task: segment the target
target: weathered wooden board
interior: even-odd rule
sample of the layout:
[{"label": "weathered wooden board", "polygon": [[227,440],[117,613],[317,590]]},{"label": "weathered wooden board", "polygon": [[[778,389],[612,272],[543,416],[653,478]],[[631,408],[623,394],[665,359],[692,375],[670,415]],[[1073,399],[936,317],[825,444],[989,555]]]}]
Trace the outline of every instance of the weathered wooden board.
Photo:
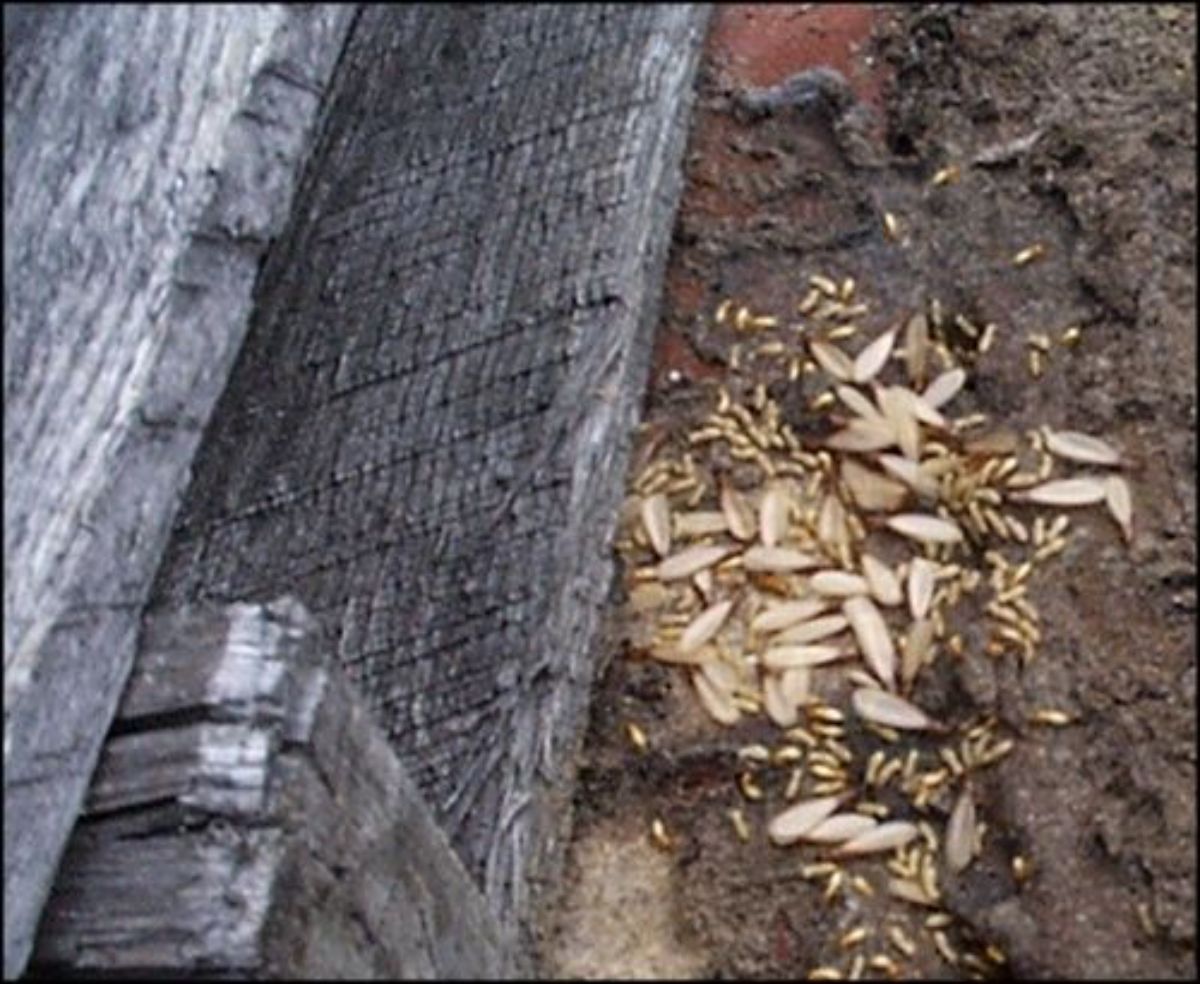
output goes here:
[{"label": "weathered wooden board", "polygon": [[508,940],[376,724],[338,668],[320,659],[314,622],[295,600],[283,599],[266,605],[198,606],[149,616],[137,661],[100,760],[80,825],[73,834],[40,928],[30,971],[35,976],[59,974],[195,975],[260,979],[379,978],[496,978],[516,971]]},{"label": "weathered wooden board", "polygon": [[263,599],[294,591],[310,610],[506,926],[528,911],[530,886],[553,879],[592,668],[591,642],[611,576],[609,547],[645,374],[675,202],[695,65],[708,11],[687,5],[379,5],[362,12],[334,83],[329,119],[292,223],[265,266],[254,323],[203,444],[154,594],[159,601]]},{"label": "weathered wooden board", "polygon": [[321,100],[357,8],[353,6],[209,5],[4,5],[4,130],[4,966],[6,977],[20,973],[54,871],[133,657],[138,622],[201,433],[243,338],[261,256],[286,219],[300,170],[311,147]]}]

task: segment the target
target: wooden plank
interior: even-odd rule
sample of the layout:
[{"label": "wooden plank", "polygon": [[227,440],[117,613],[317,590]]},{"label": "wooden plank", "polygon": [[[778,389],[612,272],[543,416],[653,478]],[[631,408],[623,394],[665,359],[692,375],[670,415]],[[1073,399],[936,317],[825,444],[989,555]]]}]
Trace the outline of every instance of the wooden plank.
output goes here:
[{"label": "wooden plank", "polygon": [[608,553],[631,435],[648,367],[705,9],[693,5],[378,5],[363,11],[335,82],[329,121],[293,221],[265,266],[256,321],[202,448],[155,591],[159,601],[262,599],[293,590],[310,609],[506,927],[519,924],[532,905],[534,884],[553,883],[566,828],[574,758],[593,672],[592,639],[612,572]]},{"label": "wooden plank", "polygon": [[30,5],[4,8],[5,82],[4,577],[4,968],[7,977],[20,974],[35,925],[133,657],[138,623],[200,435],[242,342],[262,253],[283,225],[313,136],[323,93],[357,8],[350,6]]},{"label": "wooden plank", "polygon": [[150,616],[144,645],[100,761],[83,820],[74,832],[48,904],[30,969],[34,975],[71,973],[269,978],[495,978],[517,967],[494,918],[369,713],[339,672],[320,663],[316,624],[298,603],[286,598],[268,605],[196,606]]}]

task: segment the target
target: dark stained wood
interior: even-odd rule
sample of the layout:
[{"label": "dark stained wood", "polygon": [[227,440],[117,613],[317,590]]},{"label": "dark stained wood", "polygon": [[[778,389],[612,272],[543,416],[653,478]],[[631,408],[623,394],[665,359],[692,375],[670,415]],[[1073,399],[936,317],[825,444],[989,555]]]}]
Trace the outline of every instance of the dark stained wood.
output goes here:
[{"label": "dark stained wood", "polygon": [[382,734],[338,669],[321,661],[314,621],[294,599],[265,605],[199,606],[150,616],[140,655],[101,757],[81,823],[73,834],[44,916],[31,966],[32,977],[64,973],[281,978],[492,978],[512,973],[516,966],[497,923]]},{"label": "dark stained wood", "polygon": [[633,426],[648,367],[705,9],[662,5],[455,5],[371,5],[355,27],[334,85],[329,120],[290,227],[265,265],[254,324],[202,447],[154,594],[161,604],[269,598],[287,590],[303,600],[503,922],[511,929],[530,911],[532,885],[554,881],[593,668],[592,641],[612,573],[609,550]]}]

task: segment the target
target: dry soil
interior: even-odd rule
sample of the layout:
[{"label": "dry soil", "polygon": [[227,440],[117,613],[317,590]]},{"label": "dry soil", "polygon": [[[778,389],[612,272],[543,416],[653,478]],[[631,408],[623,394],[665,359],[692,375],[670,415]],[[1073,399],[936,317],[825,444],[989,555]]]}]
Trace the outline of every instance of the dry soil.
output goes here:
[{"label": "dry soil", "polygon": [[[857,278],[883,320],[934,296],[977,323],[995,322],[997,340],[957,410],[983,412],[1020,430],[1042,423],[1102,434],[1126,451],[1135,505],[1135,534],[1127,547],[1101,510],[1078,517],[1071,546],[1035,589],[1046,629],[1040,658],[1024,670],[976,655],[945,663],[925,696],[990,710],[1023,739],[977,790],[989,846],[964,877],[948,883],[946,907],[967,931],[1001,945],[1010,960],[997,974],[1019,978],[1192,977],[1195,939],[1195,10],[1184,5],[800,5],[718,7],[711,26],[692,131],[638,462],[707,400],[704,381],[724,377],[732,332],[712,323],[717,303],[731,296],[768,311],[793,311],[812,272]],[[829,905],[760,834],[744,845],[732,836],[726,810],[740,801],[732,781],[734,752],[754,731],[726,732],[705,719],[675,668],[628,658],[616,584],[607,647],[580,769],[568,879],[544,932],[546,970],[579,977],[792,977],[848,957],[830,941],[863,913]],[[1076,349],[1056,348],[1039,380],[1027,368],[1027,332],[1059,333],[1072,324],[1082,329]],[[1034,735],[1024,723],[1030,707],[1063,706],[1081,719],[1076,727]],[[904,976],[962,977],[925,945]],[[652,817],[662,817],[677,839],[673,852],[657,852],[647,837]],[[652,738],[648,753],[635,752],[621,728],[637,721]],[[1015,269],[1012,254],[1035,241],[1046,247],[1040,262]],[[1010,865],[1016,853],[1032,860],[1034,876],[1019,884]],[[930,176],[951,163],[961,168],[958,181],[934,188]],[[885,210],[901,223],[899,243],[882,234]],[[822,65],[841,79],[802,74]],[[767,814],[743,803],[758,828]]]}]

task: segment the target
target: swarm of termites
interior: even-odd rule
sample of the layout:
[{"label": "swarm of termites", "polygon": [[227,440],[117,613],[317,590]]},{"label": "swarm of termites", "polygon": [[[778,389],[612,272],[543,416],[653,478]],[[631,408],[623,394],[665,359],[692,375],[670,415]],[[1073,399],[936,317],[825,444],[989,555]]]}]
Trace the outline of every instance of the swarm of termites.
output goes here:
[{"label": "swarm of termites", "polygon": [[[736,764],[730,834],[743,843],[764,834],[780,852],[797,852],[829,905],[850,895],[877,898],[910,915],[910,934],[897,921],[852,927],[830,941],[828,958],[846,965],[816,965],[812,978],[857,977],[869,970],[898,978],[920,947],[971,976],[992,976],[1004,962],[1003,952],[942,909],[942,883],[964,875],[980,852],[988,824],[976,777],[1012,753],[1019,735],[1004,735],[996,717],[944,706],[922,707],[919,685],[940,661],[967,656],[963,630],[973,620],[984,625],[983,654],[1024,667],[1038,657],[1045,630],[1031,589],[1069,542],[1071,509],[1105,507],[1127,543],[1132,535],[1132,502],[1119,449],[1091,433],[1043,427],[1019,433],[976,414],[955,417],[954,406],[997,329],[950,315],[934,300],[868,338],[863,326],[871,306],[859,300],[856,282],[813,275],[792,320],[725,300],[714,317],[737,336],[725,384],[713,386],[708,413],[662,442],[634,476],[618,547],[625,566],[635,657],[661,661],[683,676],[714,727],[755,731]],[[1057,708],[1038,708],[1029,719],[1038,734],[1077,723],[1077,717]],[[785,420],[784,404],[803,407],[804,421]],[[777,740],[764,740],[764,719]],[[1036,259],[1032,248],[1013,262]]]}]

